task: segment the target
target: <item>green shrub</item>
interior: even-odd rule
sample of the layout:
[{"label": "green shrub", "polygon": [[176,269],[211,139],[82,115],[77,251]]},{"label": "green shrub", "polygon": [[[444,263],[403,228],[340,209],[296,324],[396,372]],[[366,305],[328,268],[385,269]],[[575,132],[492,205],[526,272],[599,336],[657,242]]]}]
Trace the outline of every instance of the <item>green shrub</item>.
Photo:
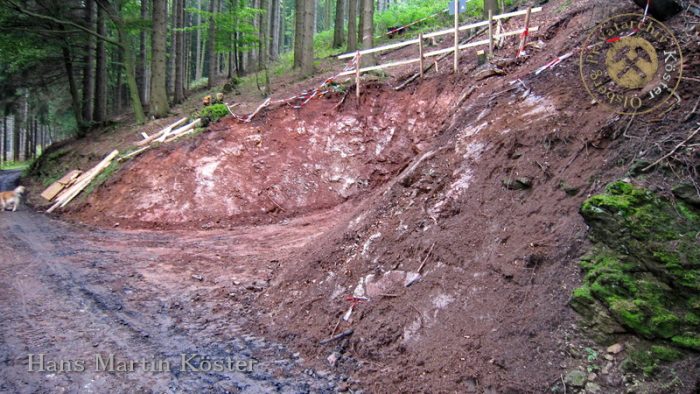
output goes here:
[{"label": "green shrub", "polygon": [[226,116],[229,115],[229,110],[226,106],[226,104],[214,104],[204,108],[200,112],[200,116],[202,119],[204,124],[207,125],[210,123],[214,123]]}]

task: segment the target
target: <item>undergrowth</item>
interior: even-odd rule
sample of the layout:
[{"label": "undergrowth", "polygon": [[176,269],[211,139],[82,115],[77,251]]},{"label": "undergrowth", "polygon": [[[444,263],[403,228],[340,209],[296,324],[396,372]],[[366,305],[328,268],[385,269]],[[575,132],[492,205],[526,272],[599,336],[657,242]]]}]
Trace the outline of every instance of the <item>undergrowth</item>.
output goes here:
[{"label": "undergrowth", "polygon": [[84,190],[82,194],[86,197],[88,196],[109,179],[120,169],[121,165],[118,161],[115,160],[98,175]]}]

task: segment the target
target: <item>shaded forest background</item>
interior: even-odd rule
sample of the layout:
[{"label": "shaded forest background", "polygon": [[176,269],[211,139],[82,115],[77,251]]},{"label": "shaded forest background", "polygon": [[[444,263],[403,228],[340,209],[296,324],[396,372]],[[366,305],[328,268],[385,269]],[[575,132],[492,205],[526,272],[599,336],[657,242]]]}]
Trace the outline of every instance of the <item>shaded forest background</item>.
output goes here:
[{"label": "shaded forest background", "polygon": [[[271,77],[294,72],[300,79],[312,75],[317,61],[347,51],[369,48],[389,38],[386,33],[394,27],[425,19],[411,28],[416,32],[450,24],[451,17],[447,13],[448,0],[61,0],[0,0],[0,165],[5,167],[37,157],[46,146],[63,139],[84,136],[121,116],[130,116],[139,125],[148,119],[168,116],[173,106],[183,102],[193,91],[212,89],[221,84],[234,87],[243,79],[254,76],[262,96],[272,94]],[[510,6],[513,1],[473,0],[467,4],[469,15],[481,15],[487,7],[498,11]]]}]

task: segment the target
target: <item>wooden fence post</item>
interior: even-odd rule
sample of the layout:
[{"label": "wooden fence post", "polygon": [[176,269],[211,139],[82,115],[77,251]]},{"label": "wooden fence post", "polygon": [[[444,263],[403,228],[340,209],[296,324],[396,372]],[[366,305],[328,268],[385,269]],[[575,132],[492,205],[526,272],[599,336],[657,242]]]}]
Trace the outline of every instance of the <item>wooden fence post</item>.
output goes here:
[{"label": "wooden fence post", "polygon": [[423,41],[424,41],[423,37],[423,33],[420,33],[419,36],[419,44],[418,42],[419,48],[419,55],[420,59],[419,63],[420,69],[420,78],[423,79],[424,77],[424,56]]},{"label": "wooden fence post", "polygon": [[454,69],[455,75],[458,71],[459,65],[459,0],[454,0]]},{"label": "wooden fence post", "polygon": [[493,25],[493,13],[492,9],[488,9],[488,20],[489,48],[489,56],[493,57],[494,51],[494,46]]},{"label": "wooden fence post", "polygon": [[529,28],[531,12],[532,8],[528,6],[528,8],[525,19],[525,24],[524,31],[521,37],[519,48],[518,56],[516,57],[520,57],[524,51],[527,43],[527,39],[529,32]]},{"label": "wooden fence post", "polygon": [[356,96],[359,102],[361,91],[361,71],[360,73],[361,65],[361,60],[362,55],[360,51],[358,51],[356,56],[357,60],[356,67],[356,73],[355,77],[356,81]]}]

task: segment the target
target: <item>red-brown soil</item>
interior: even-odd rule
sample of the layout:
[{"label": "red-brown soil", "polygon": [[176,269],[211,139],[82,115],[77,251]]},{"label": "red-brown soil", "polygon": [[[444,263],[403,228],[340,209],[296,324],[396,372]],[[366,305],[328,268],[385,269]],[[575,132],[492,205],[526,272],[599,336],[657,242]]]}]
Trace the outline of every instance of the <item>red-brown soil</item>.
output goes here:
[{"label": "red-brown soil", "polygon": [[[155,150],[127,166],[110,184],[91,195],[76,217],[83,220],[97,219],[99,224],[167,228],[191,226],[220,227],[249,222],[277,220],[321,209],[330,208],[375,188],[393,176],[436,135],[441,120],[454,99],[455,89],[443,89],[436,80],[422,85],[417,92],[404,92],[394,96],[384,88],[367,89],[362,105],[346,104],[338,112],[334,108],[341,98],[335,96],[313,101],[301,111],[287,108],[262,116],[251,124],[242,124],[231,118],[218,123],[202,136]],[[430,102],[420,97],[433,97]]]},{"label": "red-brown soil", "polygon": [[[242,301],[249,307],[248,327],[299,350],[314,367],[351,375],[366,392],[479,392],[492,393],[547,392],[558,386],[569,371],[591,366],[585,348],[604,350],[579,329],[568,301],[581,276],[577,260],[588,249],[586,224],[577,212],[584,199],[625,174],[635,158],[658,158],[682,140],[698,96],[694,85],[684,82],[678,92],[683,101],[669,112],[637,117],[632,123],[591,101],[580,81],[577,59],[573,58],[535,78],[533,70],[582,43],[584,32],[609,12],[637,11],[631,4],[592,9],[584,2],[566,8],[567,1],[550,1],[536,20],[544,49],[530,48],[530,58],[516,62],[500,60],[504,75],[478,79],[484,67],[466,59],[458,76],[448,74],[446,61],[440,71],[398,93],[385,86],[370,86],[358,105],[351,94],[336,110],[340,95],[313,101],[300,111],[286,108],[264,113],[250,125],[225,120],[194,138],[161,147],[127,164],[117,175],[67,215],[69,219],[107,226],[174,229],[225,228],[234,231],[244,223],[250,255],[273,256],[258,294]],[[691,393],[698,388],[698,355],[679,362],[649,381],[627,377],[619,369],[623,354],[613,357],[609,371],[592,379],[605,392],[624,392],[629,388],[662,393],[675,375],[681,383],[670,391]],[[347,299],[365,276],[393,271],[416,271],[423,265],[421,280],[409,287],[395,286],[388,292],[357,304],[348,322],[341,319],[351,305]],[[266,243],[270,223],[281,228],[292,222],[292,233],[307,226],[325,229],[289,253],[272,253],[280,239]],[[186,244],[168,258],[190,264],[225,279],[256,259],[223,263],[191,256]],[[686,42],[688,74],[698,75],[697,37]],[[663,177],[651,176],[636,181],[668,193]],[[230,239],[222,237],[220,254],[239,251]],[[322,345],[320,341],[351,328],[353,335]],[[532,184],[521,191],[504,186],[524,177]],[[685,31],[688,14],[669,23],[680,34]],[[397,58],[411,56],[407,49],[390,55]],[[504,58],[513,53],[513,43],[502,51]],[[337,364],[330,366],[327,358],[336,352]]]}]

